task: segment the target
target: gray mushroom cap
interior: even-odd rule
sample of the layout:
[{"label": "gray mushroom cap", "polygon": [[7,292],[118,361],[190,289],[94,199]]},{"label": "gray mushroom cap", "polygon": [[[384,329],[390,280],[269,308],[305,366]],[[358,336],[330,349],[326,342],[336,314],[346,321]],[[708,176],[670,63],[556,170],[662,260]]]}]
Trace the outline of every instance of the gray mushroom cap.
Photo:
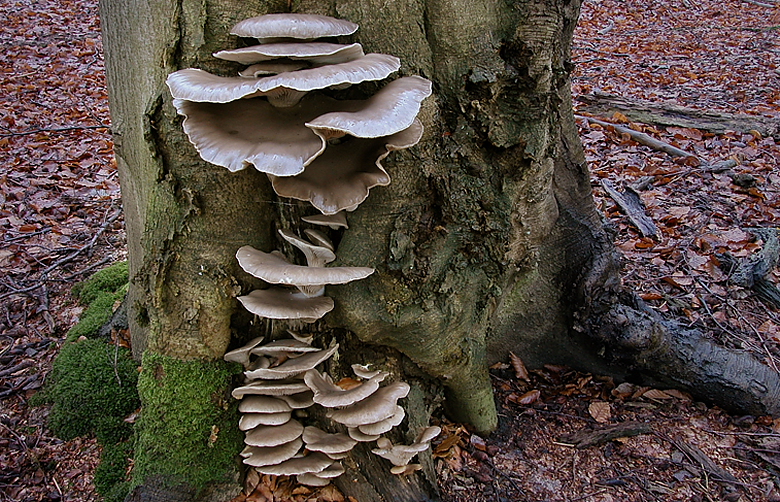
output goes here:
[{"label": "gray mushroom cap", "polygon": [[327,284],[343,284],[367,277],[373,273],[375,269],[364,267],[312,267],[293,265],[273,254],[260,251],[250,246],[243,246],[238,251],[236,256],[242,269],[248,273],[269,283],[299,286],[317,286]]},{"label": "gray mushroom cap", "polygon": [[272,75],[291,71],[295,71],[311,67],[307,62],[298,60],[299,61],[268,61],[251,65],[238,73],[240,77],[247,78],[258,78],[262,76]]},{"label": "gray mushroom cap", "polygon": [[241,364],[245,367],[249,365],[249,359],[252,350],[264,340],[262,336],[253,339],[243,346],[228,352],[223,357],[223,359],[228,362],[236,362]]},{"label": "gray mushroom cap", "polygon": [[345,453],[351,450],[358,442],[343,433],[330,434],[316,427],[309,426],[305,428],[302,436],[308,450],[321,452],[328,455]]},{"label": "gray mushroom cap", "polygon": [[291,419],[291,411],[286,412],[270,413],[243,413],[239,421],[239,429],[242,431],[247,431],[261,425],[270,426],[276,426],[281,425],[287,422]]},{"label": "gray mushroom cap", "polygon": [[282,355],[299,354],[311,352],[316,352],[321,350],[307,342],[296,339],[279,339],[264,345],[256,346],[252,351],[252,355],[265,355],[278,357]]},{"label": "gray mushroom cap", "polygon": [[268,368],[262,368],[252,371],[245,371],[244,374],[247,378],[254,379],[282,379],[294,376],[310,370],[330,357],[338,348],[338,344],[335,345],[326,350],[308,353],[307,354],[296,358],[292,358],[277,366]]},{"label": "gray mushroom cap", "polygon": [[253,79],[242,77],[224,77],[212,74],[203,70],[191,68],[179,70],[168,75],[166,82],[174,98],[195,102],[219,103],[224,104],[244,98],[267,95],[281,88],[305,93],[309,91],[348,84],[350,85],[368,81],[382,80],[400,68],[400,60],[393,56],[382,54],[369,54],[358,59],[336,64],[281,73]]},{"label": "gray mushroom cap", "polygon": [[286,461],[276,465],[264,466],[256,468],[257,471],[263,474],[274,475],[298,475],[308,473],[321,472],[332,464],[333,460],[321,453],[314,453],[303,457],[295,457]]},{"label": "gray mushroom cap", "polygon": [[248,311],[261,317],[273,319],[300,320],[304,322],[313,322],[323,316],[334,308],[334,303],[331,298],[322,296],[311,298],[297,291],[279,288],[271,288],[264,290],[256,290],[237,298]]},{"label": "gray mushroom cap", "polygon": [[325,215],[335,214],[343,210],[354,211],[367,197],[371,188],[378,186],[387,186],[391,180],[382,163],[390,152],[411,147],[421,140],[423,129],[422,124],[415,118],[411,127],[388,137],[366,139],[349,137],[343,142],[336,145],[329,145],[323,153],[306,166],[304,172],[294,177],[278,177],[269,173],[269,178],[275,191],[279,195],[309,202]]},{"label": "gray mushroom cap", "polygon": [[378,435],[368,435],[363,433],[356,427],[348,427],[348,433],[351,438],[359,442],[371,442],[377,440],[382,436]]},{"label": "gray mushroom cap", "polygon": [[330,251],[335,252],[335,248],[333,243],[327,235],[321,231],[316,229],[310,229],[306,228],[308,229],[304,229],[304,233],[312,244],[329,249]]},{"label": "gray mushroom cap", "polygon": [[285,401],[291,408],[296,409],[302,409],[307,408],[313,405],[314,403],[312,399],[313,393],[307,390],[307,391],[297,393],[288,395],[278,396]]},{"label": "gray mushroom cap", "polygon": [[384,373],[375,375],[373,378],[363,382],[359,385],[350,389],[346,390],[334,384],[329,375],[321,373],[315,370],[311,370],[304,373],[304,380],[307,385],[314,393],[313,401],[327,408],[348,406],[363,400],[375,393],[379,389],[379,385],[388,374]]},{"label": "gray mushroom cap", "polygon": [[394,414],[397,400],[407,396],[411,386],[405,382],[395,382],[385,387],[381,388],[369,397],[353,405],[343,409],[337,410],[330,410],[326,416],[331,419],[348,427],[358,427],[365,424],[375,423],[386,419],[390,417]]},{"label": "gray mushroom cap", "polygon": [[393,445],[390,441],[385,438],[380,438],[377,442],[378,448],[372,450],[373,453],[390,461],[393,465],[398,466],[407,465],[413,457],[429,448],[429,443],[415,443],[411,445]]},{"label": "gray mushroom cap", "polygon": [[317,117],[305,125],[326,139],[347,135],[363,138],[373,138],[389,136],[410,127],[419,112],[422,101],[432,94],[432,82],[419,76],[411,76],[397,79],[389,83],[365,102],[358,111],[334,111]]},{"label": "gray mushroom cap", "polygon": [[273,447],[268,447],[246,446],[241,453],[244,464],[257,467],[261,466],[278,464],[294,457],[298,452],[303,444],[301,438],[297,438],[287,443]]},{"label": "gray mushroom cap", "polygon": [[294,381],[281,381],[271,382],[261,381],[253,382],[236,388],[230,393],[234,398],[239,399],[246,395],[285,396],[298,393],[305,392],[309,390],[304,382],[292,380]]},{"label": "gray mushroom cap", "polygon": [[299,237],[287,229],[279,229],[278,232],[285,240],[305,254],[308,267],[322,267],[326,264],[332,262],[337,258],[332,249],[314,244]]},{"label": "gray mushroom cap", "polygon": [[361,432],[367,435],[381,435],[387,433],[402,422],[405,416],[405,410],[400,406],[396,406],[392,416],[384,420],[372,424],[360,425],[358,428]]},{"label": "gray mushroom cap", "polygon": [[233,26],[230,33],[242,37],[256,38],[261,41],[268,39],[291,38],[306,40],[327,37],[332,37],[349,35],[357,31],[358,25],[349,21],[320,15],[288,13],[279,13],[259,16],[246,19]]},{"label": "gray mushroom cap", "polygon": [[245,439],[244,443],[251,446],[266,447],[272,447],[293,441],[301,437],[305,427],[297,421],[293,419],[280,426],[259,426],[246,433]]},{"label": "gray mushroom cap", "polygon": [[351,61],[363,57],[364,53],[360,44],[356,43],[348,45],[320,42],[314,42],[298,43],[277,43],[265,44],[229,50],[224,50],[214,53],[214,57],[243,64],[248,65],[281,58],[308,61],[318,65],[335,64]]},{"label": "gray mushroom cap", "polygon": [[340,228],[348,228],[348,225],[345,211],[341,211],[330,215],[319,214],[301,217],[303,221],[312,224],[326,226],[332,229],[336,230]]},{"label": "gray mushroom cap", "polygon": [[239,411],[243,413],[273,413],[288,412],[293,409],[284,401],[276,397],[260,395],[253,395],[243,399],[239,405]]}]

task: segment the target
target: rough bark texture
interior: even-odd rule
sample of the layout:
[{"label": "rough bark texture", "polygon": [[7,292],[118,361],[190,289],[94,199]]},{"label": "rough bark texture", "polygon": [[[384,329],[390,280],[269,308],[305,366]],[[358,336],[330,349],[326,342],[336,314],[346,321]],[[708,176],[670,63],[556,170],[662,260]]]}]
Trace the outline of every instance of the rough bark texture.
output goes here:
[{"label": "rough bark texture", "polygon": [[[195,366],[185,365],[180,372],[154,369],[177,367],[173,360],[212,365],[217,372],[224,349],[261,332],[278,330],[279,326],[251,325],[233,297],[254,285],[233,260],[238,247],[249,244],[266,251],[284,247],[275,236],[276,228],[301,229],[300,216],[315,213],[307,204],[279,200],[263,175],[251,170],[235,173],[202,162],[186,139],[164,83],[167,74],[182,67],[196,67],[228,75],[237,69],[210,56],[216,50],[244,45],[227,32],[235,22],[254,15],[291,10],[346,18],[361,25],[353,40],[363,44],[367,52],[385,52],[402,58],[402,74],[425,76],[434,82],[434,96],[425,102],[421,116],[427,131],[420,145],[389,157],[390,187],[373,189],[367,201],[349,216],[350,230],[331,235],[338,241],[338,264],[376,267],[377,272],[367,280],[327,289],[338,305],[322,327],[325,342],[335,336],[341,344],[340,358],[329,367],[334,376],[344,376],[350,362],[372,362],[411,382],[406,431],[392,440],[411,440],[426,423],[443,387],[450,415],[488,433],[497,423],[487,366],[513,350],[531,366],[552,362],[621,377],[631,371],[652,372],[653,366],[682,360],[674,351],[681,348],[695,363],[706,351],[714,369],[738,362],[667,325],[665,352],[620,342],[634,326],[651,328],[639,306],[622,298],[614,248],[592,201],[590,184],[571,109],[569,46],[580,5],[577,0],[522,0],[517,2],[456,0],[327,0],[273,1],[201,0],[101,1],[112,113],[130,249],[130,321],[135,355],[144,356],[147,386],[141,392],[145,408],[158,408],[161,394]],[[398,479],[387,474],[388,464],[364,450],[356,452],[339,486],[362,502],[427,500],[436,491],[429,460],[423,474]],[[190,499],[224,500],[230,493],[223,482],[236,479],[234,468],[223,469],[210,480],[191,480],[136,464],[137,500],[175,500],[183,494]],[[780,385],[776,377],[751,368],[767,381],[762,396],[774,398]],[[694,387],[707,383],[679,370],[671,379]],[[363,98],[376,88],[369,84],[336,95]],[[624,306],[639,324],[623,325],[615,313]],[[148,436],[137,458],[156,451]],[[598,355],[614,344],[613,360]],[[741,387],[739,397],[758,393]],[[635,363],[635,354],[652,356]],[[224,410],[221,397],[212,406]]]}]

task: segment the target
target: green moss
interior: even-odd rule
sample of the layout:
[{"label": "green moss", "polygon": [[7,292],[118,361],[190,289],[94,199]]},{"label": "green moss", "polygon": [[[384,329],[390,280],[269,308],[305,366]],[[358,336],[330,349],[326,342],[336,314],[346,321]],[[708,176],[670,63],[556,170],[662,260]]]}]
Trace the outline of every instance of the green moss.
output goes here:
[{"label": "green moss", "polygon": [[66,440],[95,433],[100,442],[105,445],[125,440],[132,434],[132,426],[123,420],[140,405],[136,388],[138,374],[137,365],[131,358],[130,350],[109,345],[102,340],[83,340],[64,344],[55,361],[42,399],[53,404],[49,417],[49,426],[57,436]]},{"label": "green moss", "polygon": [[107,323],[111,318],[113,314],[113,308],[117,301],[121,300],[125,293],[114,294],[116,293],[99,292],[82,314],[78,323],[69,330],[67,336],[67,340],[71,342],[77,340],[80,336],[93,337],[97,335],[101,327]]},{"label": "green moss", "polygon": [[130,461],[133,455],[132,441],[127,441],[116,444],[103,446],[104,448],[100,458],[100,462],[95,472],[94,483],[97,490],[103,497],[105,502],[122,502],[131,490],[132,484],[127,474],[129,469]]},{"label": "green moss", "polygon": [[83,304],[90,304],[102,293],[118,293],[129,281],[128,261],[117,263],[99,271],[94,274],[87,280],[73,287],[72,292]]},{"label": "green moss", "polygon": [[222,362],[186,361],[148,352],[144,354],[138,388],[142,403],[142,414],[137,426],[137,440],[135,453],[134,482],[141,483],[148,478],[163,479],[172,486],[185,485],[199,491],[212,483],[226,483],[234,480],[238,471],[237,456],[242,446],[242,436],[237,426],[238,421],[237,404],[229,395],[232,376],[236,373],[235,366]]}]

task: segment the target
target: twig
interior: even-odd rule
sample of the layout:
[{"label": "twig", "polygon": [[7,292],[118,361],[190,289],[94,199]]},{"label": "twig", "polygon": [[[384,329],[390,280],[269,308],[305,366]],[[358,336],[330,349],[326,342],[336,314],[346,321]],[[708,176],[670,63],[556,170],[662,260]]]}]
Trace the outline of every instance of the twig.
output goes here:
[{"label": "twig", "polygon": [[762,7],[769,8],[774,8],[776,4],[772,3],[760,2],[756,0],[741,0],[743,1],[750,4]]},{"label": "twig", "polygon": [[114,256],[110,255],[95,263],[88,267],[62,279],[60,281],[68,282],[106,263],[112,260]]},{"label": "twig", "polygon": [[645,212],[645,208],[638,194],[630,189],[621,194],[608,180],[602,179],[601,184],[604,189],[609,195],[620,207],[639,230],[643,236],[653,237],[657,236],[658,230],[653,221],[649,218]]}]

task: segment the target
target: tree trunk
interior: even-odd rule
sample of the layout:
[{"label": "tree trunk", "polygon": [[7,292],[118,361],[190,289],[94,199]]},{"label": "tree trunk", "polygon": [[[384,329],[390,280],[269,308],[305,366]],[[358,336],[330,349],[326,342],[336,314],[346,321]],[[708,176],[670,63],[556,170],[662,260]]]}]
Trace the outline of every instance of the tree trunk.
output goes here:
[{"label": "tree trunk", "polygon": [[[485,433],[495,428],[497,420],[487,367],[513,349],[530,367],[552,362],[624,378],[631,371],[695,388],[709,383],[673,366],[683,340],[692,340],[687,362],[705,356],[715,369],[737,362],[715,349],[703,356],[700,342],[650,314],[621,292],[616,254],[594,205],[584,157],[573,120],[569,82],[571,37],[579,11],[578,0],[522,0],[510,3],[493,0],[293,0],[290,10],[348,19],[361,25],[353,39],[369,51],[400,56],[403,75],[422,75],[434,82],[434,96],[424,102],[421,118],[427,131],[420,145],[388,157],[391,186],[374,188],[366,202],[348,216],[350,228],[338,235],[337,265],[371,266],[378,271],[366,280],[327,289],[338,307],[317,325],[325,338],[338,338],[341,356],[329,369],[336,377],[353,362],[376,363],[411,382],[407,440],[426,424],[442,388],[450,415]],[[203,162],[186,139],[164,83],[167,73],[191,66],[228,76],[236,69],[209,54],[243,44],[227,32],[236,21],[264,13],[289,11],[287,1],[159,0],[131,3],[120,0],[101,0],[112,115],[130,250],[130,317],[134,354],[143,360],[141,393],[144,409],[136,449],[136,500],[226,499],[234,492],[239,469],[228,460],[237,452],[235,406],[229,407],[227,369],[220,359],[228,346],[280,327],[255,323],[238,308],[234,296],[256,284],[236,266],[235,251],[245,244],[267,251],[281,247],[276,228],[301,228],[300,216],[316,212],[309,205],[276,197],[265,176],[251,169],[235,173]],[[413,477],[391,478],[383,461],[362,450],[339,485],[361,501],[424,500],[436,491],[430,468]],[[776,411],[778,379],[751,365],[764,387],[742,386],[739,396],[756,410]],[[164,410],[199,401],[202,428],[184,436],[166,432]],[[182,472],[160,458],[160,452],[187,451],[173,459],[197,472]],[[634,343],[646,327],[653,343]],[[666,376],[658,363],[674,368]],[[187,384],[197,375],[203,385]],[[370,95],[351,89],[350,96]]]}]

